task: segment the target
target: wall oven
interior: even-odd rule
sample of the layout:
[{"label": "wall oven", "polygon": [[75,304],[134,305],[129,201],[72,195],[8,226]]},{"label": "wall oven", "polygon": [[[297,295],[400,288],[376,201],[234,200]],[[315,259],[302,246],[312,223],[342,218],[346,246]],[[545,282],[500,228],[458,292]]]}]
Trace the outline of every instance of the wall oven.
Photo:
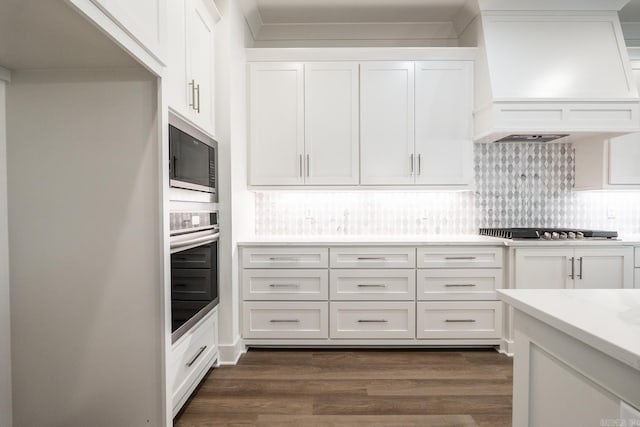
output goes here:
[{"label": "wall oven", "polygon": [[169,118],[169,175],[171,187],[198,191],[213,194],[217,202],[217,142],[180,118],[170,113]]},{"label": "wall oven", "polygon": [[219,303],[218,243],[220,234],[217,212],[200,211],[196,212],[180,212],[170,212],[171,293],[172,342],[174,342],[192,327]]}]

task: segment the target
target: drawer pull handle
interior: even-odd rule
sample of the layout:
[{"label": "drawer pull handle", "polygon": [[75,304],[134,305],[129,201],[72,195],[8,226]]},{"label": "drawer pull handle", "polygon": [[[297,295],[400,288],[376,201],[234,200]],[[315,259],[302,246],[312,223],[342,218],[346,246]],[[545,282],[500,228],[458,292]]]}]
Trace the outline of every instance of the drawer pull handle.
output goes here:
[{"label": "drawer pull handle", "polygon": [[206,345],[202,347],[199,350],[192,359],[188,362],[186,364],[187,367],[191,367],[195,362],[202,354],[206,349],[207,347]]},{"label": "drawer pull handle", "polygon": [[273,288],[299,288],[300,285],[296,284],[270,284],[269,286]]},{"label": "drawer pull handle", "polygon": [[445,260],[474,260],[477,258],[474,256],[448,256],[450,257],[445,257]]},{"label": "drawer pull handle", "polygon": [[386,261],[386,257],[357,257],[357,260],[362,261],[368,261],[366,260],[373,261]]},{"label": "drawer pull handle", "polygon": [[358,323],[387,323],[388,321],[384,319],[362,319],[358,320]]},{"label": "drawer pull handle", "polygon": [[446,319],[445,322],[448,323],[474,323],[477,321],[473,319]]},{"label": "drawer pull handle", "polygon": [[283,261],[298,262],[299,260],[299,258],[293,257],[270,257],[269,260],[274,261]]},{"label": "drawer pull handle", "polygon": [[357,286],[360,288],[385,288],[388,286],[385,284],[358,284]]},{"label": "drawer pull handle", "polygon": [[474,287],[477,285],[475,284],[445,284],[445,287]]},{"label": "drawer pull handle", "polygon": [[270,323],[300,323],[300,320],[298,319],[274,319],[270,320]]}]

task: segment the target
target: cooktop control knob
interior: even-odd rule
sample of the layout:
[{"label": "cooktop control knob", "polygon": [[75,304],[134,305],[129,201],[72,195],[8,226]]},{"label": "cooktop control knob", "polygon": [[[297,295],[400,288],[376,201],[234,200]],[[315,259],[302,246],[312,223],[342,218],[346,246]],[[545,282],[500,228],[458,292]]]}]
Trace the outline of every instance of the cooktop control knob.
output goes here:
[{"label": "cooktop control knob", "polygon": [[568,238],[571,239],[576,239],[576,233],[574,232],[569,232],[568,234]]},{"label": "cooktop control knob", "polygon": [[565,232],[561,232],[559,237],[561,241],[562,240],[566,240],[568,238],[568,234]]},{"label": "cooktop control knob", "polygon": [[551,236],[551,239],[554,240],[559,240],[560,236],[558,232],[553,232]]},{"label": "cooktop control knob", "polygon": [[552,236],[551,237],[551,233],[547,232],[543,232],[545,233],[542,236],[542,238],[546,240],[550,240]]},{"label": "cooktop control knob", "polygon": [[579,231],[577,232],[576,233],[576,238],[579,239],[583,239],[585,237],[583,233]]}]

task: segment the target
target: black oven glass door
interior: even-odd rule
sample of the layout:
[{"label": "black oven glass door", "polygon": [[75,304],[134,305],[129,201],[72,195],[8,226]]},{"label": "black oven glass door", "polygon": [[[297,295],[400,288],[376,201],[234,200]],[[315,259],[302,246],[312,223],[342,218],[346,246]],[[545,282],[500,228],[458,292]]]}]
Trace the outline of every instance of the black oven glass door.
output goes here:
[{"label": "black oven glass door", "polygon": [[[179,183],[173,183],[173,186],[182,186],[190,189],[211,192],[215,192],[215,152],[214,148],[175,127],[170,125],[169,129],[170,151],[170,175],[171,179]],[[191,184],[196,187],[188,186],[184,186],[184,184]]]},{"label": "black oven glass door", "polygon": [[189,329],[218,303],[218,242],[217,237],[214,241],[198,246],[172,253],[171,258],[171,294],[172,338],[173,342]]}]

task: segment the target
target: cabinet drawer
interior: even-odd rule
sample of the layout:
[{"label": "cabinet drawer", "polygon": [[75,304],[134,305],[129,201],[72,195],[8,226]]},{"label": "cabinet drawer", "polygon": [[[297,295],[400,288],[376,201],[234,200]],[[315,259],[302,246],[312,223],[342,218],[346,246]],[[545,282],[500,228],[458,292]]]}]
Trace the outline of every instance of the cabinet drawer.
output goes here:
[{"label": "cabinet drawer", "polygon": [[417,275],[418,300],[496,300],[495,290],[502,288],[503,269],[419,269]]},{"label": "cabinet drawer", "polygon": [[418,268],[501,268],[503,264],[503,249],[499,247],[486,247],[488,248],[469,246],[471,247],[440,247],[418,248],[417,253],[417,264]]},{"label": "cabinet drawer", "polygon": [[405,270],[397,269],[395,270],[331,270],[330,277],[330,294],[332,300],[409,300],[413,301],[415,297],[415,270]]},{"label": "cabinet drawer", "polygon": [[244,300],[328,300],[328,270],[317,270],[291,269],[287,270],[277,269],[248,269],[242,271],[243,296]]},{"label": "cabinet drawer", "polygon": [[312,247],[256,247],[256,248],[244,248],[242,258],[243,268],[328,268],[328,248]]},{"label": "cabinet drawer", "polygon": [[244,338],[328,338],[328,302],[245,302],[243,309],[243,324]]},{"label": "cabinet drawer", "polygon": [[352,247],[348,248],[330,248],[330,268],[415,268],[415,248],[395,247]]},{"label": "cabinet drawer", "polygon": [[331,338],[390,338],[403,339],[415,337],[415,303],[410,302],[331,302],[330,333]]},{"label": "cabinet drawer", "polygon": [[212,364],[217,356],[217,316],[215,311],[205,317],[200,324],[184,335],[172,347],[168,382],[172,392],[172,402],[175,415],[182,401],[186,400],[186,396],[197,383],[201,377]]},{"label": "cabinet drawer", "polygon": [[500,338],[502,332],[501,328],[502,322],[502,303],[498,301],[492,302],[421,302],[417,303],[417,338],[459,339],[470,338]]}]

